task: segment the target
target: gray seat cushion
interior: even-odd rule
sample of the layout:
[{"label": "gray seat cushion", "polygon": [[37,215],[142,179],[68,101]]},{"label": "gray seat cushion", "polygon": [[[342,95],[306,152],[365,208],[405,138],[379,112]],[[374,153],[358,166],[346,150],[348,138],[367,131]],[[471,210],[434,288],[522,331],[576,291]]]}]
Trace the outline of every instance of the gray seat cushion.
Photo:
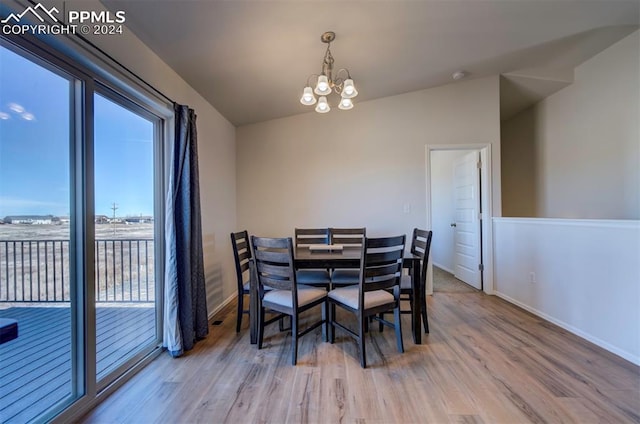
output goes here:
[{"label": "gray seat cushion", "polygon": [[[328,294],[329,298],[333,299],[353,309],[358,309],[359,286],[351,286],[349,287],[344,287],[333,289]],[[384,290],[375,290],[377,291],[365,292],[364,301],[365,310],[378,306],[394,302],[394,298],[392,294]]]},{"label": "gray seat cushion", "polygon": [[[302,285],[298,285],[297,291],[298,295],[298,306],[300,307],[308,304],[322,298],[326,297],[327,293],[325,289],[306,286]],[[270,303],[287,307],[292,308],[293,304],[293,297],[291,291],[275,289],[265,293],[263,300]]]}]

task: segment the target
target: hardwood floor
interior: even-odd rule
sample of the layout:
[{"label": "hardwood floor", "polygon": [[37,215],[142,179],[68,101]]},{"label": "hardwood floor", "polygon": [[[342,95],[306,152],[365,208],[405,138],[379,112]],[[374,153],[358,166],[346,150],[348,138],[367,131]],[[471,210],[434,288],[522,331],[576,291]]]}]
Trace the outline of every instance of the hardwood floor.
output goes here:
[{"label": "hardwood floor", "polygon": [[393,330],[379,334],[376,327],[367,337],[368,369],[360,369],[355,343],[338,332],[335,344],[323,343],[319,329],[301,338],[297,366],[290,366],[290,334],[278,332],[274,324],[265,336],[265,347],[261,350],[250,344],[246,320],[240,335],[235,334],[234,305],[230,305],[215,318],[225,321],[219,326],[212,326],[210,335],[182,358],[174,359],[164,354],[108,398],[82,420],[87,423],[118,423],[177,422],[238,423],[262,422],[281,423],[541,423],[593,423],[640,423],[640,368],[498,298],[480,293],[436,293],[428,299],[431,332],[419,346],[412,343],[408,316],[403,316],[404,354],[397,353]]}]

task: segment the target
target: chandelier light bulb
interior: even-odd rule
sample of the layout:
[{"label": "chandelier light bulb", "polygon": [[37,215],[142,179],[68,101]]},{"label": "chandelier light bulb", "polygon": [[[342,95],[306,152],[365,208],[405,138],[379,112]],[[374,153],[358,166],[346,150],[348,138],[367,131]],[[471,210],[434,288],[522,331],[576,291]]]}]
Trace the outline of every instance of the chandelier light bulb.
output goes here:
[{"label": "chandelier light bulb", "polygon": [[330,111],[330,107],[325,96],[321,96],[318,101],[318,103],[315,109],[317,113],[326,113]]},{"label": "chandelier light bulb", "polygon": [[325,75],[320,75],[318,78],[317,85],[315,89],[315,93],[322,96],[325,96],[331,93],[331,88],[329,84],[328,77]]},{"label": "chandelier light bulb", "polygon": [[300,102],[304,105],[312,105],[316,103],[316,99],[311,88],[311,87],[308,86],[304,88],[303,94],[300,100]]},{"label": "chandelier light bulb", "polygon": [[357,90],[355,88],[354,83],[352,79],[346,79],[344,83],[344,87],[342,93],[342,97],[345,98],[349,98],[349,99],[357,96],[358,94]]},{"label": "chandelier light bulb", "polygon": [[343,97],[340,102],[338,108],[342,110],[348,110],[353,108],[353,103],[351,99],[346,97]]}]

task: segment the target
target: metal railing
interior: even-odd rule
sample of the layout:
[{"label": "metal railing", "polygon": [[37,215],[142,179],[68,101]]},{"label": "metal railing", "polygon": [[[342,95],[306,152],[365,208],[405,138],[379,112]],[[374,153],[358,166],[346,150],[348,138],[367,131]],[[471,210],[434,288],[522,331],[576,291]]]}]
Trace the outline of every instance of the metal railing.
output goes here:
[{"label": "metal railing", "polygon": [[[69,240],[0,240],[0,302],[70,302],[70,275]],[[108,239],[95,241],[95,280],[96,302],[153,302],[155,298],[154,240],[146,239]]]}]

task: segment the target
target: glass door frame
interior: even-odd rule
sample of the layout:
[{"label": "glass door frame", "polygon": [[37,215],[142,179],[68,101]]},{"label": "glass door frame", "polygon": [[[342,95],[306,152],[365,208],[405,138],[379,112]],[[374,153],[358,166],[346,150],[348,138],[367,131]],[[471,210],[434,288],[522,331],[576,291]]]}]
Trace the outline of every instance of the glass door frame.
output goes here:
[{"label": "glass door frame", "polygon": [[[96,382],[97,393],[102,391],[128,370],[135,364],[139,362],[155,350],[161,347],[162,339],[162,310],[164,302],[163,290],[161,286],[164,279],[164,186],[163,173],[165,160],[163,147],[164,131],[164,119],[103,83],[97,82],[93,94],[98,94],[129,111],[149,120],[153,123],[154,205],[154,274],[156,337],[152,343],[143,348],[130,358]],[[94,296],[88,298],[95,299],[95,282],[94,285]],[[93,302],[94,313],[95,317],[95,302]],[[93,227],[92,230],[95,238],[95,232]],[[93,366],[96,366],[95,360]]]},{"label": "glass door frame", "polygon": [[[69,252],[71,288],[72,356],[72,396],[52,406],[49,411],[39,417],[42,421],[61,422],[77,419],[124,383],[162,352],[164,289],[165,245],[164,229],[166,188],[168,184],[170,148],[174,126],[173,110],[165,99],[161,99],[144,81],[135,81],[97,53],[78,46],[77,40],[42,40],[32,36],[0,35],[0,45],[48,69],[54,68],[72,78],[70,94],[72,105],[70,120],[70,243]],[[93,92],[104,94],[105,90],[154,117],[154,168],[154,246],[156,303],[156,345],[140,353],[115,370],[99,384],[96,379],[96,331],[94,242],[95,238],[94,219],[95,213],[93,168],[94,158]]]}]

